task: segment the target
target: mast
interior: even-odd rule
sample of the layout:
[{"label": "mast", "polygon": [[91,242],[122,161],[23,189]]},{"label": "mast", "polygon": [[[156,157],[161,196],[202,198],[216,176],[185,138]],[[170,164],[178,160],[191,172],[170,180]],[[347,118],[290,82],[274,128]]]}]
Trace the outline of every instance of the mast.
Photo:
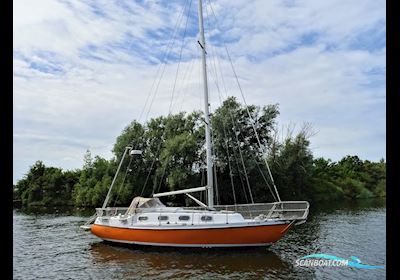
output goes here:
[{"label": "mast", "polygon": [[213,208],[214,204],[213,193],[213,169],[211,140],[210,119],[209,109],[208,92],[207,74],[206,65],[206,58],[205,41],[203,20],[202,1],[203,0],[199,0],[198,3],[199,25],[200,37],[200,41],[199,43],[202,49],[201,54],[202,52],[202,62],[204,94],[204,100],[205,110],[204,108],[206,127],[206,148],[207,170],[207,193],[208,207]]}]

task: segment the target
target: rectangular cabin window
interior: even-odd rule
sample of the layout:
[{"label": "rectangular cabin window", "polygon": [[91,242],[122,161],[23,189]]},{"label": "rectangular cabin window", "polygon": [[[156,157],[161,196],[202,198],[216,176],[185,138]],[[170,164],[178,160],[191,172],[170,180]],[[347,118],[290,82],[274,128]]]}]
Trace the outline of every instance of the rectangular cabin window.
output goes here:
[{"label": "rectangular cabin window", "polygon": [[167,221],[168,220],[168,216],[159,216],[158,219],[160,221]]},{"label": "rectangular cabin window", "polygon": [[187,221],[191,218],[188,216],[179,216],[179,220],[182,221]]},{"label": "rectangular cabin window", "polygon": [[148,217],[146,216],[141,216],[137,219],[140,221],[144,221],[148,220]]},{"label": "rectangular cabin window", "polygon": [[201,221],[212,221],[212,217],[210,216],[202,216],[201,219]]}]

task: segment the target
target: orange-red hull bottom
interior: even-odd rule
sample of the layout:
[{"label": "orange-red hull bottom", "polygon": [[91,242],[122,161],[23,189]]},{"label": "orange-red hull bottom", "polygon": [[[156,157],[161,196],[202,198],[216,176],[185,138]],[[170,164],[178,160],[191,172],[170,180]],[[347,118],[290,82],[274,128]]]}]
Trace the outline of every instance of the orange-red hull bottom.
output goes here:
[{"label": "orange-red hull bottom", "polygon": [[292,226],[288,224],[270,225],[265,225],[238,227],[194,229],[143,229],[121,228],[92,224],[91,229],[92,233],[102,239],[115,242],[146,245],[167,246],[194,247],[218,247],[251,246],[266,246],[279,240],[289,229]]}]

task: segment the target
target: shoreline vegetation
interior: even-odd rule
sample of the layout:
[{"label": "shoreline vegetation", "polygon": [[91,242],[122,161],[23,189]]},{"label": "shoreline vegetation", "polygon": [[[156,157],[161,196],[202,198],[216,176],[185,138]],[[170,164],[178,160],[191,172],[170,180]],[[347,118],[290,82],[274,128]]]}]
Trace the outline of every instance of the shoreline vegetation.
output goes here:
[{"label": "shoreline vegetation", "polygon": [[[282,200],[306,200],[313,202],[351,200],[386,196],[386,163],[383,158],[378,162],[362,160],[356,155],[349,155],[336,162],[328,159],[314,157],[310,148],[310,139],[313,135],[310,125],[305,125],[295,134],[293,128],[288,130],[285,136],[278,132],[276,119],[279,114],[278,105],[257,106],[251,105],[246,108],[231,96],[219,107],[211,117],[213,136],[218,195],[215,196],[218,204],[251,203],[252,197],[255,203],[275,200],[264,162],[265,154]],[[200,111],[153,118],[143,124],[135,121],[128,125],[117,138],[113,149],[114,157],[109,160],[97,156],[93,158],[89,149],[84,156],[82,169],[68,170],[46,166],[41,160],[34,163],[24,177],[13,186],[13,201],[23,207],[47,206],[100,207],[104,200],[125,148],[130,143],[134,149],[143,151],[143,156],[134,156],[124,161],[110,198],[110,206],[127,206],[135,196],[150,196],[155,193],[197,187],[205,185],[206,171],[204,144],[204,120]],[[167,204],[173,205],[190,203],[185,196],[171,196]],[[259,148],[252,126],[253,119],[263,147]],[[197,198],[204,200],[200,193]],[[247,113],[247,108],[251,115],[251,120]]]}]

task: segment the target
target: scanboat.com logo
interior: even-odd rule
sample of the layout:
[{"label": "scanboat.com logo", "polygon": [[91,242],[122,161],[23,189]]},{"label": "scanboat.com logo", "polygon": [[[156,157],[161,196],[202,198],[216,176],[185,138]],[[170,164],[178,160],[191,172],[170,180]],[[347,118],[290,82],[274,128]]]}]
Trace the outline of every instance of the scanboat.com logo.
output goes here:
[{"label": "scanboat.com logo", "polygon": [[340,266],[340,267],[345,266],[358,268],[365,269],[373,269],[384,268],[384,266],[379,266],[363,264],[359,258],[352,256],[348,259],[341,258],[336,256],[324,254],[311,254],[296,260],[296,266],[305,266],[310,267],[310,266],[314,267],[321,266],[331,266],[335,267]]}]

